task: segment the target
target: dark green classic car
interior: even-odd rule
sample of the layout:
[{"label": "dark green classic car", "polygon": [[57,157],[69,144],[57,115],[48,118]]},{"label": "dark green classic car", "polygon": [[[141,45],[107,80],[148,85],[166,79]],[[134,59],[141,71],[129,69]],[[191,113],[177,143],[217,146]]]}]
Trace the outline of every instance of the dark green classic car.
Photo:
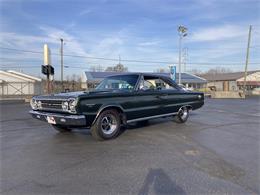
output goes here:
[{"label": "dark green classic car", "polygon": [[190,111],[200,108],[204,103],[204,93],[187,91],[180,87],[168,77],[157,75],[138,73],[130,73],[128,74],[112,76],[106,78],[92,91],[88,91],[65,93],[38,96],[32,97],[31,104],[32,109],[29,113],[35,118],[47,122],[52,125],[55,129],[61,132],[69,131],[73,128],[80,128],[78,127],[90,128],[92,136],[99,140],[104,140],[114,138],[120,133],[121,126],[132,122],[147,121],[154,118],[172,116],[178,123],[183,123],[188,119]]}]

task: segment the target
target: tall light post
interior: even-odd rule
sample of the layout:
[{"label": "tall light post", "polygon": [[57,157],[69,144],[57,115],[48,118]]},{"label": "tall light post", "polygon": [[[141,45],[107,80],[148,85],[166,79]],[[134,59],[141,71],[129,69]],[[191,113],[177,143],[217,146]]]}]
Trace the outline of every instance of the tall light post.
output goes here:
[{"label": "tall light post", "polygon": [[63,78],[63,68],[64,70],[63,61],[63,41],[65,41],[61,38],[60,37],[61,45],[60,51],[61,61],[61,83],[62,93],[64,91]]},{"label": "tall light post", "polygon": [[183,37],[187,36],[187,30],[188,30],[187,28],[183,26],[179,26],[178,28],[179,38],[179,77],[178,81],[179,79],[178,83],[181,84],[181,62],[182,60],[181,61],[182,56],[181,51],[182,53],[182,41]]}]

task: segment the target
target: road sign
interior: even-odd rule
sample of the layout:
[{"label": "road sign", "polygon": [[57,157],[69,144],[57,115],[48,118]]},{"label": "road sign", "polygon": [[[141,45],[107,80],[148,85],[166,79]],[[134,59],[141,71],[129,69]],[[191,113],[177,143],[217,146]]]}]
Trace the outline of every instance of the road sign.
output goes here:
[{"label": "road sign", "polygon": [[173,81],[176,81],[176,66],[170,66],[170,70],[171,78]]},{"label": "road sign", "polygon": [[42,73],[45,75],[54,75],[54,68],[50,65],[42,65]]}]

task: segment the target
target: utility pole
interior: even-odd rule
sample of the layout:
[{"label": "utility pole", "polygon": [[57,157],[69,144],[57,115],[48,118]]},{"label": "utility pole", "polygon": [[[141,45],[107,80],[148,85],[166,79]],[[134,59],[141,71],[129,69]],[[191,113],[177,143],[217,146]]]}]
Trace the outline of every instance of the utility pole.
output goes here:
[{"label": "utility pole", "polygon": [[183,26],[179,26],[178,28],[179,36],[179,76],[178,83],[181,84],[181,63],[182,59],[181,61],[182,55],[181,51],[182,49],[182,41],[183,37],[187,36],[187,33],[186,33],[188,29],[187,28]]},{"label": "utility pole", "polygon": [[63,42],[64,40],[62,38],[60,39],[61,43],[60,53],[61,57],[61,83],[62,93],[64,91],[63,78],[63,71],[64,67],[63,62]]},{"label": "utility pole", "polygon": [[252,25],[250,25],[249,28],[248,38],[247,49],[246,57],[245,70],[244,76],[243,91],[245,95],[246,87],[247,71],[248,67],[249,55],[250,49],[251,33],[252,29]]}]

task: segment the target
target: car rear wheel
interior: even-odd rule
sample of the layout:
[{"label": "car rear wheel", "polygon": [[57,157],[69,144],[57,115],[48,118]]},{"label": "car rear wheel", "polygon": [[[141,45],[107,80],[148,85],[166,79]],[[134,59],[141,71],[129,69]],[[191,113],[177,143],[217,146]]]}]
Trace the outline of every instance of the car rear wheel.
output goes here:
[{"label": "car rear wheel", "polygon": [[53,128],[59,132],[63,133],[65,132],[69,132],[72,130],[69,128],[64,126],[58,125],[52,125]]},{"label": "car rear wheel", "polygon": [[121,126],[119,113],[115,110],[114,109],[110,109],[102,112],[98,117],[96,121],[91,128],[91,133],[92,135],[95,139],[100,141],[105,140],[112,139],[116,137],[117,137],[120,132],[120,126]]},{"label": "car rear wheel", "polygon": [[185,106],[184,106],[180,108],[177,114],[174,118],[177,123],[185,123],[189,117],[189,109]]}]

